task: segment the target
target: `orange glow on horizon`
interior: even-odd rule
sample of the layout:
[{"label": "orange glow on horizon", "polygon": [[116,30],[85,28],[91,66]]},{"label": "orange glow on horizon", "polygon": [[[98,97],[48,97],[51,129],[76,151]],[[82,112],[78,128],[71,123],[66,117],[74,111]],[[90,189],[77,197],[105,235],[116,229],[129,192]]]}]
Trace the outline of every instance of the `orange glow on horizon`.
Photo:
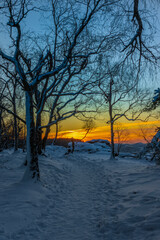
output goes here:
[{"label": "orange glow on horizon", "polygon": [[[151,140],[152,138],[155,134],[155,128],[160,125],[160,121],[151,121],[149,122],[136,122],[122,123],[121,126],[125,129],[125,133],[127,137],[125,142],[128,143],[134,143],[141,142],[146,143],[143,136],[142,131],[143,129],[143,132],[148,140]],[[85,139],[83,139],[86,133],[87,132],[83,129],[79,129],[66,131],[60,131],[58,134],[58,138],[73,138],[85,141],[88,141],[94,139],[106,139],[110,141],[110,127],[108,124],[107,126],[97,127],[94,129],[89,133],[87,135]],[[50,133],[49,138],[53,138],[55,137],[55,133]],[[116,135],[115,137],[115,143],[117,142]]]}]

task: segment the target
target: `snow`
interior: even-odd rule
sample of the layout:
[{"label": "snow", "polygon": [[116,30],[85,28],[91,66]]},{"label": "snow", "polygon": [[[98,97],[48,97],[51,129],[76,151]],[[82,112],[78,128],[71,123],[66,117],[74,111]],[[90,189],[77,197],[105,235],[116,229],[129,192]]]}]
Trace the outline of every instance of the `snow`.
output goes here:
[{"label": "snow", "polygon": [[[23,175],[26,167],[22,164],[27,156],[20,150],[15,154],[12,149],[0,152],[0,240],[54,240],[100,240],[104,239],[113,240],[159,240],[160,232],[160,179],[159,177],[160,167],[143,160],[139,160],[131,157],[119,158],[115,161],[111,161],[109,152],[103,148],[90,152],[84,150],[84,144],[86,144],[86,150],[89,143],[83,143],[83,145],[78,144],[79,150],[65,156],[66,148],[58,146],[47,146],[46,155],[40,157],[41,182],[37,183],[22,180]],[[93,147],[98,148],[93,144],[89,144]]]},{"label": "snow", "polygon": [[[95,152],[102,151],[100,152],[104,151],[107,152],[105,151],[110,152],[111,150],[110,148],[107,144],[106,146],[106,142],[108,143],[107,139],[105,143],[105,139],[104,142],[99,141],[91,142],[93,141],[87,142],[75,142],[74,147],[75,145],[75,151],[80,152],[97,153]],[[68,147],[72,149],[72,142],[69,142]]]}]

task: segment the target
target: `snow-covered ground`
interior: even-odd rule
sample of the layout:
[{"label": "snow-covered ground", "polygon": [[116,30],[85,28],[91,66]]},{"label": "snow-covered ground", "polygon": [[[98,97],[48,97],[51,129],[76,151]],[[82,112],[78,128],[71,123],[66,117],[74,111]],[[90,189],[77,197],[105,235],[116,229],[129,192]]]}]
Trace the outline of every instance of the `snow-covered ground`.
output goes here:
[{"label": "snow-covered ground", "polygon": [[90,152],[83,146],[72,154],[65,155],[66,149],[59,146],[48,146],[46,156],[40,157],[41,182],[37,183],[27,182],[21,181],[25,168],[23,164],[26,155],[21,151],[13,154],[13,150],[0,152],[0,240],[101,240],[160,240],[160,167],[143,160],[139,160],[130,158],[120,158],[114,161],[110,160],[108,146],[105,150],[102,146],[96,147],[97,151],[93,151],[93,143]]}]

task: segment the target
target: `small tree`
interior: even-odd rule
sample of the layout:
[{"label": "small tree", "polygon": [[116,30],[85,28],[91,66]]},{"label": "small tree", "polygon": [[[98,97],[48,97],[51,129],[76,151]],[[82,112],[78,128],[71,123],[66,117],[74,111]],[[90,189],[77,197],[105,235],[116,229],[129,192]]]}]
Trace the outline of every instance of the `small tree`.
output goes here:
[{"label": "small tree", "polygon": [[147,144],[150,143],[155,134],[153,134],[153,130],[151,134],[151,129],[155,129],[158,127],[154,125],[150,125],[146,124],[144,125],[139,125],[139,127],[137,135],[141,137]]},{"label": "small tree", "polygon": [[20,130],[17,117],[19,111],[17,110],[20,109],[23,113],[23,103],[24,103],[22,94],[23,94],[21,90],[20,92],[20,88],[18,84],[18,77],[11,65],[12,64],[6,64],[8,65],[2,64],[0,65],[1,71],[2,69],[3,82],[5,86],[5,92],[3,92],[3,97],[5,102],[7,102],[7,106],[6,107],[8,111],[11,110],[13,119],[14,123],[14,150],[17,151],[18,149],[18,144],[19,130]]},{"label": "small tree", "polygon": [[130,134],[128,130],[124,127],[122,123],[117,122],[115,125],[115,137],[117,141],[117,154],[119,155],[121,148],[123,143],[127,142],[129,140],[129,136]]},{"label": "small tree", "polygon": [[81,140],[82,141],[86,138],[89,133],[95,128],[95,123],[93,119],[92,118],[88,118],[90,119],[85,120],[85,122],[83,126],[83,128],[85,131],[86,132],[84,136]]},{"label": "small tree", "polygon": [[138,90],[134,81],[134,74],[132,70],[127,69],[127,66],[120,66],[116,65],[111,68],[107,62],[108,68],[107,66],[108,71],[105,75],[99,78],[98,82],[99,88],[103,98],[104,98],[109,116],[109,119],[106,124],[110,124],[111,138],[111,159],[115,158],[114,135],[115,133],[114,126],[118,119],[124,118],[129,121],[133,121],[138,120],[140,116],[143,112],[143,107],[146,102],[148,98],[148,92],[144,91],[140,91]]}]

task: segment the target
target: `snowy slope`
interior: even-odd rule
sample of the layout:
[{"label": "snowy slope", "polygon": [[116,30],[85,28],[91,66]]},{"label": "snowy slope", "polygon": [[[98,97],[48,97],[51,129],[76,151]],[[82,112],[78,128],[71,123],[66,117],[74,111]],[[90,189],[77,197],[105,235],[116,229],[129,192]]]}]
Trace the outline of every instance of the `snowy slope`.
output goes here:
[{"label": "snowy slope", "polygon": [[21,181],[25,169],[23,162],[25,158],[25,154],[20,151],[14,154],[11,150],[0,153],[0,240],[33,240],[37,239],[42,240],[96,240],[100,239],[115,240],[160,240],[160,230],[160,168],[145,161],[125,158],[114,161],[109,160],[109,156],[108,149],[92,153],[84,151],[84,145],[82,151],[77,151],[72,154],[65,155],[67,149],[57,146],[58,147],[49,146],[46,151],[47,156],[40,157],[41,182],[37,184]]}]

